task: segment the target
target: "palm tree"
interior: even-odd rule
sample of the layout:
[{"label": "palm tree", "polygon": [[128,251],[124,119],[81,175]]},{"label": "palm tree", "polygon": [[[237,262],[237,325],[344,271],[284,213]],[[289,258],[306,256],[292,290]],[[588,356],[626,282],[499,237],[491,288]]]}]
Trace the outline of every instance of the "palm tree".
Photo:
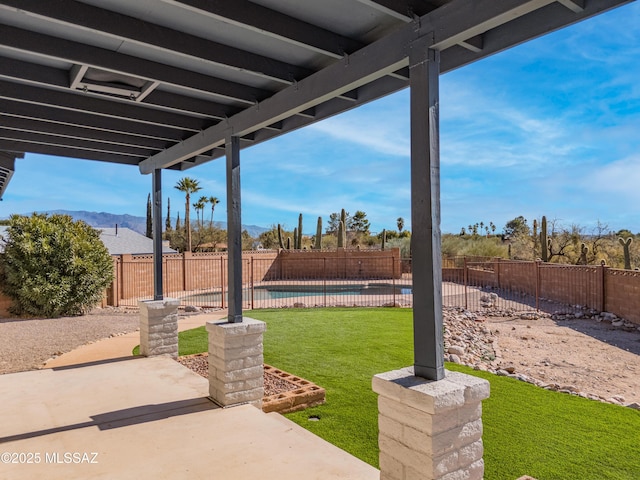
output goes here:
[{"label": "palm tree", "polygon": [[201,227],[200,217],[200,213],[204,208],[204,204],[199,200],[191,205],[193,206],[196,212],[196,216],[197,223],[199,230]]},{"label": "palm tree", "polygon": [[211,205],[211,211],[210,228],[214,227],[213,226],[213,218],[214,214],[215,206],[220,202],[218,198],[214,196],[209,196],[208,201]]},{"label": "palm tree", "polygon": [[397,220],[397,225],[399,233],[402,233],[404,226],[404,220],[402,217],[398,217]]},{"label": "palm tree", "polygon": [[190,253],[191,251],[191,236],[190,213],[190,195],[202,189],[201,188],[198,180],[188,177],[182,177],[174,187],[185,194],[185,222],[187,242],[186,243],[186,247]]},{"label": "palm tree", "polygon": [[208,197],[204,196],[201,196],[197,202],[200,208],[201,221],[200,222],[200,228],[203,228],[204,222],[204,209],[206,205],[209,201]]}]

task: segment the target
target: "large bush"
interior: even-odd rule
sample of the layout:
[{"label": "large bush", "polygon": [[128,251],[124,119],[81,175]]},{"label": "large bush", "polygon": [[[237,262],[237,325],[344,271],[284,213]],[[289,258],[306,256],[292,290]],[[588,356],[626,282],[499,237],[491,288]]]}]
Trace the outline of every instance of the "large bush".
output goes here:
[{"label": "large bush", "polygon": [[0,288],[14,300],[12,313],[51,317],[81,314],[92,308],[101,300],[104,290],[113,281],[113,265],[111,257],[99,237],[99,232],[82,221],[74,222],[70,216],[58,215],[34,214],[30,217],[15,215],[11,216],[5,239],[4,255],[0,255]]},{"label": "large bush", "polygon": [[448,234],[442,235],[442,257],[467,256],[500,257],[508,259],[508,247],[502,243],[501,238],[497,236],[488,237],[477,235],[464,235],[464,236]]}]

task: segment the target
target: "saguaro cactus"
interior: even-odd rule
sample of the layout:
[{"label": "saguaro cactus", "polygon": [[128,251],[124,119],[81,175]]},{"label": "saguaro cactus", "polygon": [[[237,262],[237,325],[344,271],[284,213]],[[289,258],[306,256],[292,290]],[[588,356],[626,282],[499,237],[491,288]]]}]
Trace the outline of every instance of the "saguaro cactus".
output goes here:
[{"label": "saguaro cactus", "polygon": [[588,263],[587,259],[588,247],[583,243],[582,242],[580,249],[581,254],[578,263],[580,265],[587,265]]},{"label": "saguaro cactus", "polygon": [[323,249],[322,248],[322,217],[319,216],[317,222],[317,227],[315,239],[314,249],[319,250]]},{"label": "saguaro cactus", "polygon": [[294,228],[293,239],[294,246],[294,250],[300,249],[300,247],[298,243],[299,236],[298,233],[298,229],[296,228]]},{"label": "saguaro cactus", "polygon": [[381,250],[384,251],[386,246],[386,229],[383,229],[382,234],[382,241]]},{"label": "saguaro cactus", "polygon": [[339,223],[338,230],[337,247],[340,248],[344,248],[346,242],[345,241],[346,237],[345,232],[345,228],[344,224],[341,220]]},{"label": "saguaro cactus", "polygon": [[624,260],[625,264],[624,268],[628,270],[631,270],[631,268],[630,249],[629,248],[634,238],[630,237],[625,240],[626,239],[620,238],[618,239],[620,244],[623,246],[624,254]]},{"label": "saguaro cactus", "polygon": [[278,224],[277,227],[278,240],[280,249],[285,249],[285,247],[282,233],[282,229],[280,224]]},{"label": "saguaro cactus", "polygon": [[302,233],[303,215],[301,212],[299,215],[298,221],[298,225],[297,234],[298,236],[296,241],[298,249],[302,249]]},{"label": "saguaro cactus", "polygon": [[541,258],[543,262],[548,262],[549,258],[549,245],[547,237],[547,223],[546,216],[543,216],[541,222],[540,240],[541,248]]}]

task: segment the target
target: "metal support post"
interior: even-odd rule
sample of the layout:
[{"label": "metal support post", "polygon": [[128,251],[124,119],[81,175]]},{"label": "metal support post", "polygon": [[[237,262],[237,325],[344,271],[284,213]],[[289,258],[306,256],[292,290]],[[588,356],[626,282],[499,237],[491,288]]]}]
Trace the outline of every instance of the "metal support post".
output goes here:
[{"label": "metal support post", "polygon": [[152,210],[153,250],[154,297],[154,300],[163,300],[163,264],[162,228],[163,224],[162,219],[162,187],[161,183],[162,169],[154,169],[152,176],[153,206]]},{"label": "metal support post", "polygon": [[225,298],[226,292],[225,294],[224,273],[224,257],[220,256],[220,265],[221,297],[221,308],[224,309],[225,307]]},{"label": "metal support post", "polygon": [[250,258],[250,274],[251,296],[251,307],[252,311],[255,308],[254,303],[255,298],[254,297],[254,259],[252,255]]},{"label": "metal support post", "polygon": [[396,291],[395,270],[395,258],[392,253],[391,259],[392,263],[392,278],[393,298],[393,305],[395,308],[396,304]]},{"label": "metal support post", "polygon": [[443,316],[442,307],[442,272],[440,218],[439,111],[439,77],[440,53],[429,48],[433,39],[428,36],[415,41],[411,46],[409,58],[410,64],[411,174],[411,213],[413,268],[414,374],[430,380],[441,380],[445,377],[444,364]]},{"label": "metal support post", "polygon": [[238,136],[227,136],[225,147],[226,151],[227,203],[228,243],[228,322],[233,323],[242,322],[242,249],[241,226],[241,202],[240,179],[240,149]]}]

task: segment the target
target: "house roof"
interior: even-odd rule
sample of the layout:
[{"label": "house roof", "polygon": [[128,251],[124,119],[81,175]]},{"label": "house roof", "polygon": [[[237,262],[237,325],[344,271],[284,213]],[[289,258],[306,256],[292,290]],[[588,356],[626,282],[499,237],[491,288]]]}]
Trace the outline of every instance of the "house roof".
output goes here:
[{"label": "house roof", "polygon": [[[132,254],[153,254],[153,240],[128,228],[96,228],[101,231],[100,238],[108,250],[111,255]],[[176,253],[176,251],[167,246],[163,246],[163,253]]]},{"label": "house roof", "polygon": [[[134,165],[144,174],[162,168],[185,170],[223,156],[227,136],[239,136],[241,147],[253,145],[360,105],[408,86],[408,55],[415,41],[426,38],[430,48],[440,52],[443,73],[625,3],[631,0],[245,0],[222,1],[200,0],[0,0],[0,149],[10,159],[1,166],[13,171],[12,160],[30,152]],[[8,180],[0,184],[0,197]]]},{"label": "house roof", "polygon": [[[126,228],[97,228],[100,232],[100,238],[108,250],[110,255],[135,254],[153,254],[153,240],[130,229]],[[4,237],[8,227],[6,226],[0,226],[0,251],[4,251],[5,242]],[[163,253],[175,253],[177,251],[163,245]]]}]

